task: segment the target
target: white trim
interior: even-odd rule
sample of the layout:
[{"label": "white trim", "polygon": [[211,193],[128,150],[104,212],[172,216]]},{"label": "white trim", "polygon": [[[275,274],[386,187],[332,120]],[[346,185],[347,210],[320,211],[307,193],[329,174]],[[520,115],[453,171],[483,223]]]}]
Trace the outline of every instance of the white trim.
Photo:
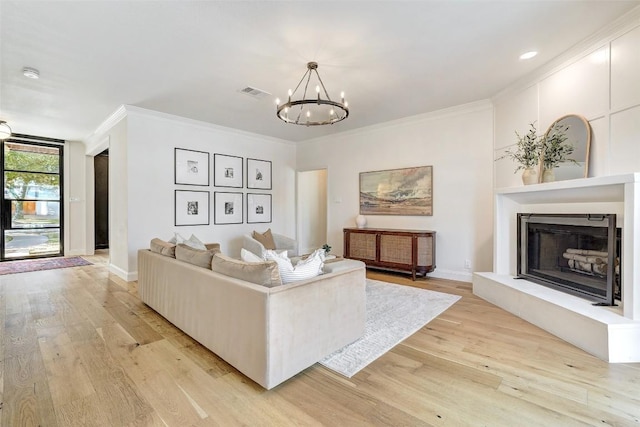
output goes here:
[{"label": "white trim", "polygon": [[210,123],[166,113],[146,109],[130,105],[125,105],[123,106],[126,111],[126,115],[136,115],[148,118],[171,121],[177,123],[208,130],[215,130],[235,135],[240,135],[251,138],[258,139],[262,142],[266,141],[290,145],[295,145],[297,144],[293,141],[286,140],[250,132],[244,131],[237,129],[218,125]]},{"label": "white trim", "polygon": [[92,145],[95,141],[99,139],[106,133],[114,126],[127,116],[126,106],[122,105],[109,116],[90,134],[86,136],[83,140],[88,147]]},{"label": "white trim", "polygon": [[443,279],[459,281],[471,283],[473,276],[471,272],[458,271],[454,270],[444,270],[437,267],[432,273],[428,273],[427,277],[430,277]]},{"label": "white trim", "polygon": [[127,272],[112,264],[109,264],[109,272],[110,272],[116,275],[124,280],[128,282],[135,281],[138,279],[138,273],[137,271],[133,272]]},{"label": "white trim", "polygon": [[368,126],[319,137],[298,142],[298,144],[303,144],[316,142],[328,139],[334,139],[337,137],[346,137],[352,135],[362,135],[370,132],[374,132],[381,129],[388,130],[397,127],[405,126],[425,121],[438,120],[449,117],[461,115],[491,109],[493,109],[493,105],[490,99],[482,100],[429,112],[380,123]]}]

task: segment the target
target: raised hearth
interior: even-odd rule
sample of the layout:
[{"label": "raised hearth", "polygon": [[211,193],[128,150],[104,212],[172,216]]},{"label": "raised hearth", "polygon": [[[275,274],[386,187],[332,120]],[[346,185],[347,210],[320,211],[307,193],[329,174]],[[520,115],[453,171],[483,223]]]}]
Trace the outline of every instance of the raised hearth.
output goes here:
[{"label": "raised hearth", "polygon": [[[524,187],[497,189],[495,195],[494,270],[490,273],[474,273],[473,290],[475,294],[540,327],[600,358],[612,362],[640,362],[640,173],[581,179],[540,184]],[[552,289],[524,279],[515,279],[517,272],[517,226],[519,213],[615,214],[618,222],[617,227],[622,229],[622,253],[624,258],[620,272],[622,301],[618,307],[595,307],[587,300]]]}]

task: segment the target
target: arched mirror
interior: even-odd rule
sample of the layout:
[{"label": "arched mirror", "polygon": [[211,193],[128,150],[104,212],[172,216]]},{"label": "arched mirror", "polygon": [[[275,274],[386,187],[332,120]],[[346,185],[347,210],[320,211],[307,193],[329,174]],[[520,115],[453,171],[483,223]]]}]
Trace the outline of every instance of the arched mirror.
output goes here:
[{"label": "arched mirror", "polygon": [[[575,160],[563,162],[553,169],[554,178],[550,179],[552,181],[557,181],[581,178],[586,178],[588,174],[589,157],[591,138],[591,130],[589,122],[583,116],[571,114],[562,117],[558,119],[550,126],[545,135],[547,139],[552,136],[555,132],[564,131],[566,138],[565,144],[569,144],[573,147],[573,151],[568,158]],[[543,178],[544,170],[544,157],[540,163],[540,182],[547,181]]]}]

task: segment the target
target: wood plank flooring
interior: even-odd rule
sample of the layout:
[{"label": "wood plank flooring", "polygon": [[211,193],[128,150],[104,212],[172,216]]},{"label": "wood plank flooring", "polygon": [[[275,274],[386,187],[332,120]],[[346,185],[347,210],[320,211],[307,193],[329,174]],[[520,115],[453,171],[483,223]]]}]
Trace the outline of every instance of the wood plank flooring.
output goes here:
[{"label": "wood plank flooring", "polygon": [[135,282],[128,283],[109,273],[105,253],[88,258],[95,264],[90,266],[0,276],[0,426],[288,426],[347,426],[368,425],[411,426],[640,426],[640,364],[607,364],[528,323],[474,296],[468,283],[432,279],[412,281],[405,276],[369,271],[370,278],[460,295],[461,301],[349,380],[317,364],[269,392],[264,390],[139,301]]}]

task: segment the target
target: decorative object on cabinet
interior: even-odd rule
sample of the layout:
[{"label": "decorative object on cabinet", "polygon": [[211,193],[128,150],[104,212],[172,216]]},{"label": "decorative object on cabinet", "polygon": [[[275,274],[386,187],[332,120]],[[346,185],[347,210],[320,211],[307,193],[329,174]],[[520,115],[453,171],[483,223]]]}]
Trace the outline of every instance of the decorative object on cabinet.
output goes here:
[{"label": "decorative object on cabinet", "polygon": [[243,159],[242,157],[219,154],[214,154],[214,186],[219,187],[224,187],[243,188]]},{"label": "decorative object on cabinet", "polygon": [[271,161],[269,161],[247,158],[247,188],[252,189],[257,189],[272,190],[272,166]]},{"label": "decorative object on cabinet", "polygon": [[522,177],[523,183],[526,185],[534,184],[539,182],[538,172],[540,161],[540,155],[542,143],[542,137],[537,134],[535,122],[530,123],[530,130],[522,137],[516,130],[517,141],[514,148],[505,150],[504,155],[496,159],[496,161],[506,158],[510,159],[515,162],[517,166],[514,172],[515,173],[522,169],[523,170]]},{"label": "decorative object on cabinet", "polygon": [[410,272],[414,281],[418,273],[424,275],[435,270],[435,242],[436,232],[427,230],[374,229],[344,228],[344,257],[364,261],[367,267]]},{"label": "decorative object on cabinet", "polygon": [[270,223],[272,220],[272,205],[271,201],[272,197],[271,194],[259,194],[247,193],[247,223]]},{"label": "decorative object on cabinet", "polygon": [[175,226],[210,225],[209,209],[210,203],[210,191],[175,190]]},{"label": "decorative object on cabinet", "polygon": [[355,220],[357,228],[365,228],[367,223],[367,220],[365,216],[361,215],[357,215]]},{"label": "decorative object on cabinet", "polygon": [[432,196],[432,166],[424,166],[399,169],[365,172],[360,172],[360,214],[381,215],[418,215],[429,216],[433,215]]},{"label": "decorative object on cabinet", "polygon": [[174,166],[175,184],[208,186],[210,182],[209,179],[209,153],[205,152],[178,148],[174,148]]},{"label": "decorative object on cabinet", "polygon": [[588,176],[589,159],[591,136],[591,130],[589,122],[582,116],[574,114],[569,114],[558,119],[549,127],[542,140],[540,168],[540,182],[545,182],[584,178]]},{"label": "decorative object on cabinet", "polygon": [[243,224],[243,194],[240,192],[214,192],[214,224]]}]

